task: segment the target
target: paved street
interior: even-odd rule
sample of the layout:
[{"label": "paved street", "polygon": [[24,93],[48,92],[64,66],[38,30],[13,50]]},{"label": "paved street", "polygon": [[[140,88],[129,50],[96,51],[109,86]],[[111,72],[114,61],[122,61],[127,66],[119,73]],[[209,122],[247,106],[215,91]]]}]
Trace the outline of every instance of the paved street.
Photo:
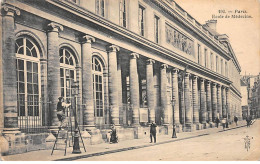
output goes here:
[{"label": "paved street", "polygon": [[[146,160],[156,161],[160,160],[165,161],[179,160],[183,161],[211,160],[260,160],[260,144],[259,140],[260,134],[260,120],[253,125],[249,128],[245,127],[212,134],[194,138],[190,139],[167,143],[144,148],[127,151],[105,155],[100,156],[96,156],[84,159],[78,159],[81,160],[86,160],[93,161],[99,160],[111,161],[109,160],[118,161],[148,161]],[[245,148],[244,139],[247,135],[254,138],[251,141],[251,147],[248,153]]]},{"label": "paved street", "polygon": [[[11,161],[37,161],[64,160],[68,161],[72,160],[91,161],[143,161],[151,160],[149,161],[185,160],[190,160],[194,161],[199,160],[260,160],[260,132],[260,120],[258,120],[249,128],[245,127],[245,121],[240,122],[239,126],[237,128],[233,123],[227,131],[222,131],[222,127],[218,128],[213,128],[196,131],[189,133],[190,132],[182,133],[177,133],[178,138],[172,139],[171,136],[158,136],[158,140],[156,144],[152,143],[149,143],[149,135],[145,138],[125,141],[122,141],[116,144],[111,144],[105,143],[94,145],[87,145],[87,152],[84,152],[81,148],[82,154],[71,154],[72,148],[68,148],[66,157],[64,155],[64,151],[55,151],[51,157],[51,150],[46,150],[34,151],[26,153],[6,156],[3,157],[4,160]],[[251,149],[247,152],[244,146],[244,139],[247,135],[254,138],[251,141]]]}]

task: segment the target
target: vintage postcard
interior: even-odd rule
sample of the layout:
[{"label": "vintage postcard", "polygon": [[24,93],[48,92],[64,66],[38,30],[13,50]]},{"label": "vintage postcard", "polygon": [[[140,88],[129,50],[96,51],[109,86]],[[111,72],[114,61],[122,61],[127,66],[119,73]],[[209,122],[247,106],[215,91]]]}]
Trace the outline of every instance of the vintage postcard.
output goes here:
[{"label": "vintage postcard", "polygon": [[260,0],[89,0],[1,0],[0,35],[0,156],[2,161],[203,161],[260,161]]}]

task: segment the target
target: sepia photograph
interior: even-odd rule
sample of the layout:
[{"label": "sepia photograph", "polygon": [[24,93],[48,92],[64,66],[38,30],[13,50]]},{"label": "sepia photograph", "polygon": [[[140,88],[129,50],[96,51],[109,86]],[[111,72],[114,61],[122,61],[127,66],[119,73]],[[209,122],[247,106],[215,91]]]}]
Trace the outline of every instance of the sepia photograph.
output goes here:
[{"label": "sepia photograph", "polygon": [[0,0],[0,162],[20,161],[24,163],[30,161],[78,161],[99,162],[132,161],[137,162],[184,161],[188,162],[205,161],[213,162],[250,161],[260,161],[260,155],[260,0],[254,0],[55,0]]}]

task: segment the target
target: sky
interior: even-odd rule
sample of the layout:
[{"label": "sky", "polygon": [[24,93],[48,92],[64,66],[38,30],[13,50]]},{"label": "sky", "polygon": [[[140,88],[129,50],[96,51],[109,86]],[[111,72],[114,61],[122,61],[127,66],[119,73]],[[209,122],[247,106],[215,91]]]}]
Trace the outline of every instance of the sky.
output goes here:
[{"label": "sky", "polygon": [[[215,18],[217,21],[217,32],[221,34],[227,34],[231,43],[233,49],[238,60],[242,70],[241,75],[249,74],[254,75],[258,74],[260,71],[260,0],[175,0],[181,7],[200,23],[204,25],[205,21],[213,19],[211,15],[219,15],[224,16],[224,18]],[[251,18],[231,18],[233,14],[234,15],[245,15],[253,17]],[[241,13],[240,11],[243,11],[247,13]],[[230,16],[230,18],[225,17]],[[222,12],[218,11],[221,10]]]}]

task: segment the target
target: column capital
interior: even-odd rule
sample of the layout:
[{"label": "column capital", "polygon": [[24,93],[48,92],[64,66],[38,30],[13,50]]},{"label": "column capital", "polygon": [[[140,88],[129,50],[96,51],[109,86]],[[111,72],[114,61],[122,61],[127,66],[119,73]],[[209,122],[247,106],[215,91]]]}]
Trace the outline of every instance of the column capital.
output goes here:
[{"label": "column capital", "polygon": [[208,84],[213,83],[209,80],[207,80],[207,84],[210,85]]},{"label": "column capital", "polygon": [[221,88],[223,86],[221,84],[217,84],[216,83],[217,87]]},{"label": "column capital", "polygon": [[84,43],[91,43],[95,42],[95,38],[90,35],[84,35],[83,37],[82,35],[81,42]]},{"label": "column capital", "polygon": [[54,32],[58,32],[63,31],[63,26],[55,22],[52,22],[47,25],[50,33],[50,31]]},{"label": "column capital", "polygon": [[226,89],[226,88],[227,87],[222,85],[222,88],[223,90]]},{"label": "column capital", "polygon": [[186,72],[185,75],[185,77],[190,77],[192,75],[188,72]]},{"label": "column capital", "polygon": [[205,81],[205,79],[201,77],[200,76],[200,81],[203,82]]},{"label": "column capital", "polygon": [[132,59],[134,59],[139,58],[139,54],[137,53],[131,53],[130,55]]},{"label": "column capital", "polygon": [[192,79],[195,80],[197,80],[199,77],[197,75],[193,75]]},{"label": "column capital", "polygon": [[166,64],[162,64],[161,67],[161,69],[167,69],[168,67],[168,65]]},{"label": "column capital", "polygon": [[228,91],[230,90],[230,87],[227,87],[225,88],[227,92]]},{"label": "column capital", "polygon": [[146,60],[146,64],[149,65],[151,65],[155,63],[155,60],[151,59],[147,59],[149,60]]},{"label": "column capital", "polygon": [[214,82],[212,82],[212,86],[215,87],[217,84]]},{"label": "column capital", "polygon": [[118,46],[114,45],[110,45],[108,46],[107,47],[107,51],[110,52],[116,52],[120,51],[120,48]]},{"label": "column capital", "polygon": [[6,16],[10,16],[14,17],[16,13],[17,16],[21,15],[20,14],[20,10],[17,8],[9,4],[4,4],[2,7],[2,11],[4,11],[6,15]]},{"label": "column capital", "polygon": [[178,73],[179,71],[179,69],[177,68],[173,68],[172,71],[172,73]]}]

